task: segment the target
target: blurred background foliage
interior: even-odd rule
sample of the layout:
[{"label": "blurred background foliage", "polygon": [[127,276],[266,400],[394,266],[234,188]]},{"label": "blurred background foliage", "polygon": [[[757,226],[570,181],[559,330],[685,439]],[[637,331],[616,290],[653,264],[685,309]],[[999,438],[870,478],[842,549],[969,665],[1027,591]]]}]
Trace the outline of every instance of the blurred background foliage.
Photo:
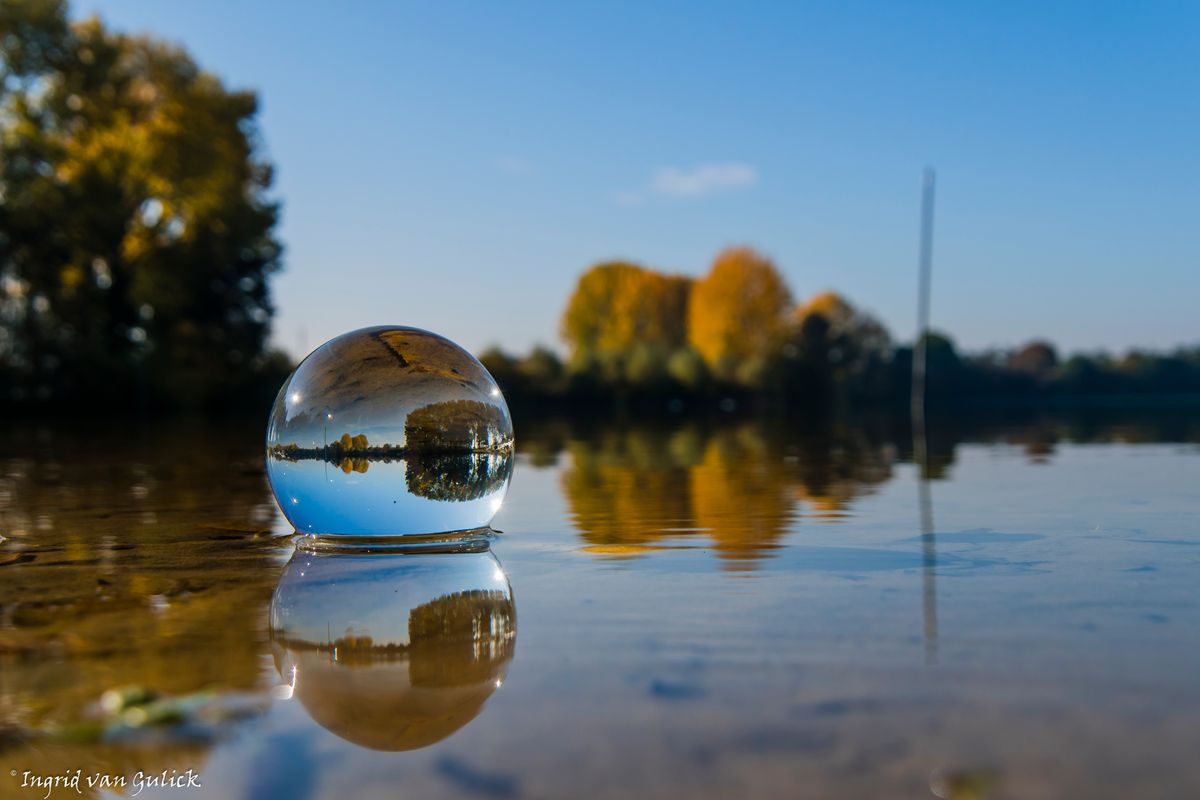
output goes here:
[{"label": "blurred background foliage", "polygon": [[[896,343],[881,321],[835,291],[823,290],[799,302],[770,258],[742,245],[719,252],[706,275],[694,280],[629,262],[603,262],[584,271],[567,303],[559,330],[568,350],[566,359],[541,346],[522,358],[492,347],[480,356],[516,406],[564,402],[678,411],[701,408],[785,408],[812,411],[851,407],[904,407],[910,400],[912,346]],[[1130,352],[1121,358],[1098,352],[1061,358],[1052,343],[1036,339],[1017,349],[962,354],[948,335],[934,331],[926,336],[928,403],[944,407],[991,406],[1194,404],[1200,402],[1200,347],[1181,348],[1169,353]]]},{"label": "blurred background foliage", "polygon": [[257,100],[252,92],[230,91],[178,49],[149,39],[110,32],[96,18],[72,24],[60,0],[8,0],[0,6],[0,374],[6,401],[44,407],[71,402],[104,407],[130,403],[140,407],[204,408],[243,403],[273,392],[287,369],[286,359],[266,351],[272,308],[268,280],[280,267],[281,246],[273,234],[279,211],[268,195],[272,167],[259,157],[255,128]]}]

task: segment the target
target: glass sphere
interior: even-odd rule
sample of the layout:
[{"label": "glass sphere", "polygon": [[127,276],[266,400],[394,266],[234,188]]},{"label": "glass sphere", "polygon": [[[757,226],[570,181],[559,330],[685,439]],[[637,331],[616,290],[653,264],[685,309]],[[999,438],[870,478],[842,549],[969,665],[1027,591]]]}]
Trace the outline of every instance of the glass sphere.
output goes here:
[{"label": "glass sphere", "polygon": [[298,532],[318,535],[388,537],[465,531],[487,527],[504,499],[512,472],[513,430],[508,407],[494,379],[475,357],[444,337],[413,327],[378,326],[347,333],[322,345],[301,362],[281,388],[271,413],[267,436],[267,468],[270,485],[285,516]]},{"label": "glass sphere", "polygon": [[516,614],[511,585],[492,552],[385,555],[323,554],[297,550],[282,573],[270,606],[270,632],[274,662],[282,681],[275,695],[297,699],[318,724],[346,740],[374,750],[398,751],[422,748],[442,740],[474,719],[505,678],[515,648]]}]

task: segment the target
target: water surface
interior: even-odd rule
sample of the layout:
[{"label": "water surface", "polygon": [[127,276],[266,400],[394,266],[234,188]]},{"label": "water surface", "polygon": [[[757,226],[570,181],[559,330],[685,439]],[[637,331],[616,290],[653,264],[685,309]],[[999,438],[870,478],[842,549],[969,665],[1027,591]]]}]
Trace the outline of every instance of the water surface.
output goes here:
[{"label": "water surface", "polygon": [[[20,788],[21,775],[198,772],[203,790],[143,789],[138,797],[292,798],[457,797],[737,797],[1178,798],[1200,794],[1200,632],[1199,423],[1182,419],[1063,419],[980,425],[949,421],[932,427],[926,466],[914,466],[909,433],[873,424],[782,425],[743,420],[642,426],[545,421],[518,427],[517,463],[490,553],[321,562],[305,576],[265,481],[257,426],[90,431],[31,425],[9,430],[0,451],[0,797],[43,797],[46,789]],[[132,685],[159,697],[150,703],[100,706],[105,691]]]}]

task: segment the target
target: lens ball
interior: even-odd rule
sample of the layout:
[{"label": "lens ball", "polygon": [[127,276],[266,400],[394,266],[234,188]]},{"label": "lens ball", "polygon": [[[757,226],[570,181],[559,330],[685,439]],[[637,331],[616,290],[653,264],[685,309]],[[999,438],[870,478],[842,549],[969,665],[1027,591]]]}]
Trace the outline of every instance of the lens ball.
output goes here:
[{"label": "lens ball", "polygon": [[462,347],[437,334],[411,327],[381,326],[352,331],[323,344],[300,363],[281,388],[271,413],[267,436],[267,468],[271,487],[285,516],[299,533],[332,536],[396,537],[472,530],[487,527],[502,504],[511,477],[514,442],[510,412],[498,386],[484,366]]}]

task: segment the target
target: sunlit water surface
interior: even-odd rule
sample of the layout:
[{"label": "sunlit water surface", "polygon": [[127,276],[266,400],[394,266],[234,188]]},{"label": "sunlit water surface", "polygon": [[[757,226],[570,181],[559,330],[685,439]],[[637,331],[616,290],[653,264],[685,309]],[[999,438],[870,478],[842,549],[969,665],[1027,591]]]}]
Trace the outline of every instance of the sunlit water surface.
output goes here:
[{"label": "sunlit water surface", "polygon": [[[791,427],[748,422],[650,427],[542,424],[518,426],[517,464],[491,553],[364,557],[297,556],[264,480],[260,432],[252,426],[94,433],[27,426],[8,432],[0,454],[0,767],[0,797],[44,797],[46,788],[21,788],[22,776],[74,773],[128,777],[195,770],[203,789],[142,788],[138,797],[291,798],[464,797],[519,798],[737,797],[1176,798],[1200,795],[1200,424],[1186,418],[1166,422],[1056,421],[934,427],[925,470],[913,466],[908,433],[857,425]],[[104,691],[130,685],[159,694],[153,702],[100,706]],[[82,784],[82,796],[117,796]]]}]

